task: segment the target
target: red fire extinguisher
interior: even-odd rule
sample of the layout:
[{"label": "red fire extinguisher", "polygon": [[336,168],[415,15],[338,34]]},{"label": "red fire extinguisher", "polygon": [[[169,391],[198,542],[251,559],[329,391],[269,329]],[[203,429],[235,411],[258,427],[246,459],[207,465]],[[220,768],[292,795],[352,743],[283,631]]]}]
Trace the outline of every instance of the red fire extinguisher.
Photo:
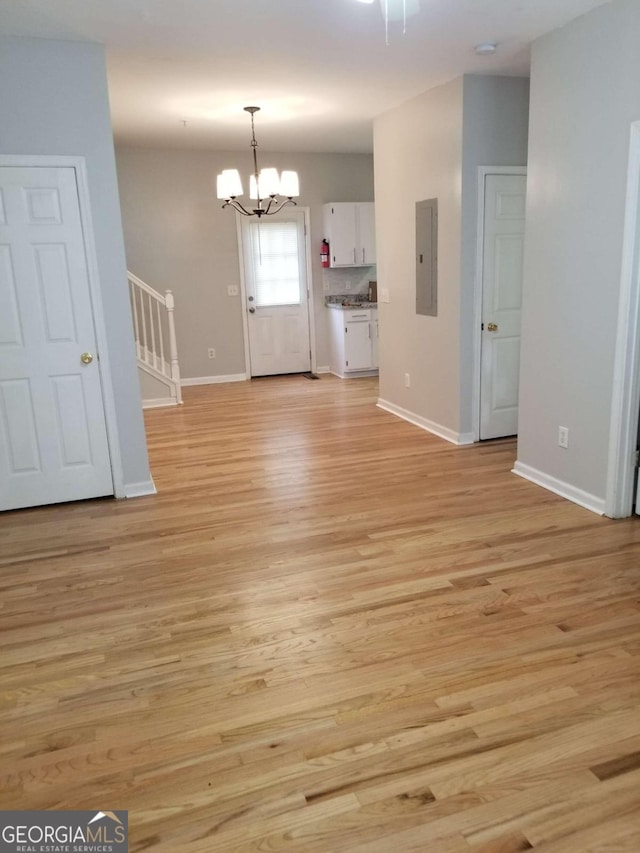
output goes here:
[{"label": "red fire extinguisher", "polygon": [[321,254],[321,262],[323,268],[328,268],[330,265],[330,255],[329,257],[330,249],[329,244],[327,240],[323,239],[322,243]]}]

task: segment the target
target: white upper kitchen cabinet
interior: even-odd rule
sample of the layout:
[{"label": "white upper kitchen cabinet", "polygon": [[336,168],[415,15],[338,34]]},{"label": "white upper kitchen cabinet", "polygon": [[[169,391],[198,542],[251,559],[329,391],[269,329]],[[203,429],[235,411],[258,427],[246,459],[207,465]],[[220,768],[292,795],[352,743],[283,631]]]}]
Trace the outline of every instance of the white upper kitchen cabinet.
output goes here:
[{"label": "white upper kitchen cabinet", "polygon": [[325,235],[330,247],[330,267],[340,267],[368,266],[376,263],[375,236],[375,215],[373,202],[343,202],[324,204],[324,219]]},{"label": "white upper kitchen cabinet", "polygon": [[373,202],[356,203],[356,217],[358,240],[358,250],[361,254],[358,257],[358,261],[365,265],[376,265],[375,217],[375,207]]}]

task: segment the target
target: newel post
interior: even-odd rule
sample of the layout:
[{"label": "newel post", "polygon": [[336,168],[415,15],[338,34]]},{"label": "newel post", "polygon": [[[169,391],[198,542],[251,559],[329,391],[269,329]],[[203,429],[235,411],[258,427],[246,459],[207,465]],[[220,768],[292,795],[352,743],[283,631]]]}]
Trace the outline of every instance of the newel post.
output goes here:
[{"label": "newel post", "polygon": [[180,380],[180,371],[179,367],[175,329],[174,310],[174,298],[171,290],[165,291],[165,303],[167,311],[169,336],[169,348],[171,372],[171,376],[176,385],[176,403],[182,403],[182,398]]}]

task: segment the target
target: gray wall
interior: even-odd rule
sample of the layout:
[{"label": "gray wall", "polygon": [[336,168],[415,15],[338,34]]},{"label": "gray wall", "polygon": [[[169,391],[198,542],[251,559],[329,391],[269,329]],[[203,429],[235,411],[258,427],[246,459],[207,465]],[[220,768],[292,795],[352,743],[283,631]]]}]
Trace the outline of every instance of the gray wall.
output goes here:
[{"label": "gray wall", "polygon": [[462,241],[460,310],[461,316],[460,353],[461,375],[461,432],[472,431],[473,345],[473,301],[476,272],[476,245],[478,206],[478,166],[527,166],[529,95],[529,80],[525,78],[479,76],[464,76],[462,193]]},{"label": "gray wall", "polygon": [[[227,285],[239,285],[239,263],[236,230],[236,216],[230,209],[222,210],[220,201],[216,199],[216,175],[224,168],[239,168],[245,181],[251,165],[249,145],[245,150],[230,152],[206,152],[121,148],[116,152],[128,266],[130,270],[158,290],[172,289],[176,297],[176,322],[181,374],[187,378],[241,374],[245,371],[240,298],[227,296]],[[298,169],[302,193],[298,205],[310,207],[312,262],[319,366],[328,365],[327,330],[320,251],[323,229],[322,204],[329,201],[373,201],[373,164],[371,155],[291,154],[259,152],[261,166]],[[216,359],[210,360],[206,352],[209,347],[216,348]]]},{"label": "gray wall", "polygon": [[[390,304],[380,304],[380,398],[460,437],[469,438],[472,428],[473,332],[473,301],[476,255],[478,166],[527,165],[528,81],[520,78],[466,76],[419,96],[376,119],[374,128],[375,176],[378,246],[378,294],[383,287],[390,290]],[[415,315],[415,201],[437,197],[439,202],[438,317]],[[404,373],[410,373],[411,388],[404,388]]]},{"label": "gray wall", "polygon": [[143,401],[156,400],[164,400],[171,401],[172,399],[170,387],[155,377],[150,375],[140,368],[138,368],[138,377]]},{"label": "gray wall", "polygon": [[141,409],[125,269],[124,251],[110,119],[103,47],[98,45],[47,40],[0,37],[0,154],[79,155],[86,158],[92,214],[111,368],[114,380],[117,418],[125,484],[143,483],[150,478]]},{"label": "gray wall", "polygon": [[[534,44],[531,86],[531,111],[520,406],[519,462],[598,498],[605,498],[614,354],[616,336],[630,124],[640,116],[640,4],[635,0],[621,0],[597,9]],[[568,450],[557,446],[559,424],[571,430]]]},{"label": "gray wall", "polygon": [[[378,117],[374,123],[374,137],[378,291],[389,289],[390,302],[379,306],[380,398],[457,434],[460,426],[459,381],[459,326],[463,80],[459,79],[429,91]],[[439,248],[438,317],[415,315],[415,201],[439,198]],[[411,388],[404,388],[404,373],[410,373]]]}]

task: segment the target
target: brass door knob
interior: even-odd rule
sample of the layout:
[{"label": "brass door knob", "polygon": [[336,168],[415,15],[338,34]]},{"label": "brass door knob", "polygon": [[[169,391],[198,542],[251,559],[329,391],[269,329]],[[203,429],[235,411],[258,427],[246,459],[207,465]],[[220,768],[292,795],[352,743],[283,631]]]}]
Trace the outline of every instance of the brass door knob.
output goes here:
[{"label": "brass door knob", "polygon": [[84,352],[81,356],[81,362],[86,365],[90,364],[93,360],[93,356],[92,354],[88,352]]},{"label": "brass door knob", "polygon": [[499,329],[497,324],[492,322],[487,324],[487,330],[491,332],[495,332]]}]

